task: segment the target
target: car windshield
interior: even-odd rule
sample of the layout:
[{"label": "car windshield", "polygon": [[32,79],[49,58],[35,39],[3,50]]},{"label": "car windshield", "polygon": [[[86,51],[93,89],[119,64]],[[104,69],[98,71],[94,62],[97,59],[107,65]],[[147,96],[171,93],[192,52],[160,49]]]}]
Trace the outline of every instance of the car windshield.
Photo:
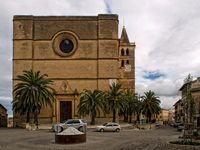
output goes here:
[{"label": "car windshield", "polygon": [[74,120],[72,119],[67,120],[65,123],[68,124],[73,124],[74,122]]},{"label": "car windshield", "polygon": [[104,123],[103,126],[105,126],[109,123]]},{"label": "car windshield", "polygon": [[113,126],[117,126],[119,125],[115,123],[114,125],[113,123]]},{"label": "car windshield", "polygon": [[85,120],[81,119],[81,120],[83,123],[87,123]]},{"label": "car windshield", "polygon": [[61,123],[65,123],[66,124],[70,121],[71,123],[71,119],[66,120],[59,122]]},{"label": "car windshield", "polygon": [[61,123],[64,123],[68,120],[63,120],[65,121],[61,121]]}]

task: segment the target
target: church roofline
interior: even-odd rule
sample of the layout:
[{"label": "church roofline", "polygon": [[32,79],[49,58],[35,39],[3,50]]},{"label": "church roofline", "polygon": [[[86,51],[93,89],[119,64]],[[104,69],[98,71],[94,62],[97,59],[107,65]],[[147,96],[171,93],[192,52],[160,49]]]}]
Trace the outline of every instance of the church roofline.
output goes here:
[{"label": "church roofline", "polygon": [[8,110],[1,104],[0,103],[0,107],[4,109],[6,111]]},{"label": "church roofline", "polygon": [[98,16],[41,16],[25,15],[15,15],[13,18],[13,20],[22,20],[20,19],[27,20],[95,20],[93,21],[102,20],[118,20],[118,15],[116,14],[98,14]]}]

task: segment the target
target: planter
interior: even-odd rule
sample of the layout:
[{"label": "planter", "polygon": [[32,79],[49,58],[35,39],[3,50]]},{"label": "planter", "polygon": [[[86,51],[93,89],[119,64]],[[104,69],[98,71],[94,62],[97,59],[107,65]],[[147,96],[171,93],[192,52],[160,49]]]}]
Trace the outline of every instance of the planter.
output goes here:
[{"label": "planter", "polygon": [[86,142],[86,134],[74,135],[60,135],[56,134],[55,137],[55,143],[60,144],[68,144],[81,143]]},{"label": "planter", "polygon": [[86,142],[86,134],[82,132],[79,131],[73,127],[70,127],[68,128],[62,132],[60,133],[55,134],[55,143],[60,144],[68,144],[81,143]]}]

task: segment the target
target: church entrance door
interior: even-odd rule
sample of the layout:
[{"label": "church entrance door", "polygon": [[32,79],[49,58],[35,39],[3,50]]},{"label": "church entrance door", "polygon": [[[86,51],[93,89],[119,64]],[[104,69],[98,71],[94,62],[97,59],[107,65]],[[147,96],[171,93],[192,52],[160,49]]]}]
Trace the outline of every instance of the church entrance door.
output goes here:
[{"label": "church entrance door", "polygon": [[62,122],[68,119],[71,119],[72,117],[72,102],[70,101],[60,101],[60,122]]}]

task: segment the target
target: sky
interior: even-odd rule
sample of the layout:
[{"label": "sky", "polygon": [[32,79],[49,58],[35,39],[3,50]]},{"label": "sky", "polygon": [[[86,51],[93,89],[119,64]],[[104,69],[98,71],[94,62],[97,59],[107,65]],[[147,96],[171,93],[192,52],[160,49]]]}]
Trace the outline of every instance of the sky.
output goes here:
[{"label": "sky", "polygon": [[111,13],[119,15],[119,33],[121,33],[122,27],[125,26],[129,37],[129,41],[136,43],[136,61],[136,92],[141,95],[145,92],[150,90],[154,91],[161,101],[161,106],[164,108],[173,108],[173,104],[180,98],[180,94],[179,89],[183,83],[184,78],[190,73],[195,78],[200,76],[200,0],[116,0],[36,0],[0,0],[0,54],[0,103],[4,105],[8,110],[9,116],[12,116],[12,107],[11,103],[12,99],[12,43],[13,34],[12,20],[14,15],[40,15],[44,16],[53,15],[59,16],[60,15],[65,16],[74,15],[72,16],[84,15],[95,16],[99,14]]}]

